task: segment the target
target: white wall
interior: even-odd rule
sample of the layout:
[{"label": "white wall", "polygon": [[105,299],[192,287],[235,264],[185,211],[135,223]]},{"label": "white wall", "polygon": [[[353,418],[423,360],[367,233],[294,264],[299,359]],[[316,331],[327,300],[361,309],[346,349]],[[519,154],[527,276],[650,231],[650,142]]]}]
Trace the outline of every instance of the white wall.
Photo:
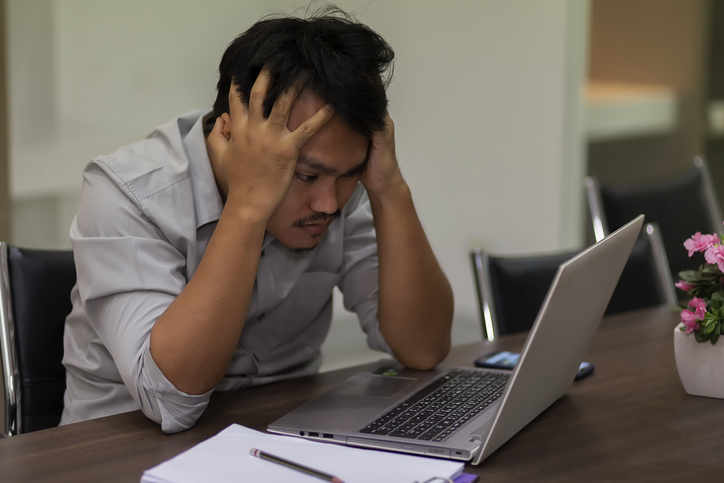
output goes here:
[{"label": "white wall", "polygon": [[[579,122],[580,92],[585,72],[587,2],[575,0],[471,0],[467,1],[345,0],[338,3],[388,39],[396,52],[395,77],[389,92],[390,111],[397,128],[398,157],[414,195],[417,208],[439,261],[452,283],[456,298],[456,343],[480,337],[468,252],[474,244],[499,253],[547,251],[578,246],[583,238],[580,182],[584,164]],[[153,127],[191,109],[210,107],[214,97],[218,62],[227,43],[273,7],[289,13],[297,3],[283,1],[191,0],[7,0],[9,40],[11,140],[11,190],[16,207],[15,242],[35,246],[68,246],[66,233],[81,181],[82,167],[94,156],[143,137]],[[345,330],[350,319],[338,310],[332,336],[337,351],[347,343],[358,345]],[[48,211],[53,210],[56,227],[48,227]],[[45,214],[27,215],[42,205]]]}]

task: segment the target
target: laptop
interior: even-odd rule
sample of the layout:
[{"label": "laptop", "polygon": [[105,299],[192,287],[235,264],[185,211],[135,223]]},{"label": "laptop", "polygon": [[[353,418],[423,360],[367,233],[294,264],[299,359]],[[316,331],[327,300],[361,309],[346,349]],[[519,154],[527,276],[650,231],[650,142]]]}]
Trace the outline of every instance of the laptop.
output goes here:
[{"label": "laptop", "polygon": [[415,371],[382,361],[370,371],[357,374],[269,425],[270,432],[347,445],[454,459],[479,464],[564,394],[572,384],[577,370],[587,351],[643,224],[641,215],[631,222],[561,265],[557,272],[528,337],[514,371],[462,367],[429,371]]}]

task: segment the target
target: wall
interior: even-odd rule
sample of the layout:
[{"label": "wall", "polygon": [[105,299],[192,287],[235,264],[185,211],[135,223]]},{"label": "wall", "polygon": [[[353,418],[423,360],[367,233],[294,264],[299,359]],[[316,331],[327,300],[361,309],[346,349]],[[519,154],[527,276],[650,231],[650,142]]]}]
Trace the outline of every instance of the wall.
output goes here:
[{"label": "wall", "polygon": [[[389,92],[391,114],[397,126],[398,156],[433,248],[452,283],[456,298],[455,343],[481,338],[467,252],[476,244],[499,253],[546,251],[580,246],[583,220],[580,182],[584,167],[580,122],[581,86],[585,73],[587,2],[576,0],[496,0],[447,2],[406,0],[372,1],[345,0],[338,3],[384,36],[396,50],[395,78]],[[80,186],[82,168],[93,156],[141,138],[155,126],[187,110],[209,107],[214,97],[217,63],[227,43],[273,7],[290,12],[291,2],[212,0],[203,2],[160,0],[128,0],[121,2],[90,0],[8,0],[12,103],[12,192],[18,216],[15,241],[25,245],[68,246],[67,231]],[[332,339],[349,342],[350,318],[337,309]]]},{"label": "wall", "polygon": [[[706,97],[710,110],[715,102],[719,105],[717,109],[719,118],[724,117],[724,62],[721,61],[724,57],[724,1],[712,1],[708,18],[709,34],[706,65],[707,76]],[[714,122],[712,126],[708,129],[705,144],[705,151],[719,200],[720,209],[724,209],[724,131],[721,120]]]},{"label": "wall", "polygon": [[676,92],[678,104],[677,128],[667,134],[591,143],[588,153],[589,171],[606,183],[631,185],[656,179],[665,179],[685,171],[692,166],[693,158],[702,152],[703,90],[703,45],[706,29],[707,2],[703,0],[594,0],[591,4],[590,77],[596,79],[672,86]]}]

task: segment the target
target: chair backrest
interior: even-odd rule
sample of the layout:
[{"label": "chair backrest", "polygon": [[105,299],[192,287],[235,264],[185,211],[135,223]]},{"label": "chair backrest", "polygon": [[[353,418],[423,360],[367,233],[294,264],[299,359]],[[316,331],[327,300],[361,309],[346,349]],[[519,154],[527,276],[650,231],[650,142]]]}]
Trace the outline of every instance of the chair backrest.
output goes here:
[{"label": "chair backrest", "polygon": [[[477,248],[471,254],[484,335],[489,341],[498,336],[528,330],[532,327],[559,265],[579,253],[575,251],[540,256],[506,257],[490,255]],[[647,224],[636,242],[606,311],[607,314],[665,304],[672,305],[676,303],[676,297],[662,242],[656,226],[652,224]]]},{"label": "chair backrest", "polygon": [[683,270],[698,268],[698,261],[689,257],[682,243],[696,232],[709,233],[719,233],[723,231],[722,219],[710,174],[704,158],[696,157],[693,168],[680,177],[664,182],[635,187],[619,187],[602,185],[593,177],[586,178],[585,182],[595,238],[599,241],[612,231],[614,231],[638,214],[644,214],[647,222],[654,222],[659,224],[673,279],[678,279],[678,273]]},{"label": "chair backrest", "polygon": [[5,393],[5,435],[13,435],[58,426],[63,407],[63,396],[65,388],[65,370],[62,364],[63,350],[63,338],[65,319],[71,309],[70,294],[76,280],[76,270],[72,251],[51,251],[24,249],[0,243],[0,341],[2,350]]}]

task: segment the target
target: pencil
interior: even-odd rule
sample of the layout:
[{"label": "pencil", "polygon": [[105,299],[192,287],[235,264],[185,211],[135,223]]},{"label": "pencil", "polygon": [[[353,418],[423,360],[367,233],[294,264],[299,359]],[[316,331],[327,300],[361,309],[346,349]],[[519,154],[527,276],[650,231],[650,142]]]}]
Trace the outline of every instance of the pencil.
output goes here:
[{"label": "pencil", "polygon": [[255,448],[251,448],[249,453],[253,456],[282,465],[287,467],[333,483],[344,483],[340,478],[299,464],[271,454],[263,452]]}]

